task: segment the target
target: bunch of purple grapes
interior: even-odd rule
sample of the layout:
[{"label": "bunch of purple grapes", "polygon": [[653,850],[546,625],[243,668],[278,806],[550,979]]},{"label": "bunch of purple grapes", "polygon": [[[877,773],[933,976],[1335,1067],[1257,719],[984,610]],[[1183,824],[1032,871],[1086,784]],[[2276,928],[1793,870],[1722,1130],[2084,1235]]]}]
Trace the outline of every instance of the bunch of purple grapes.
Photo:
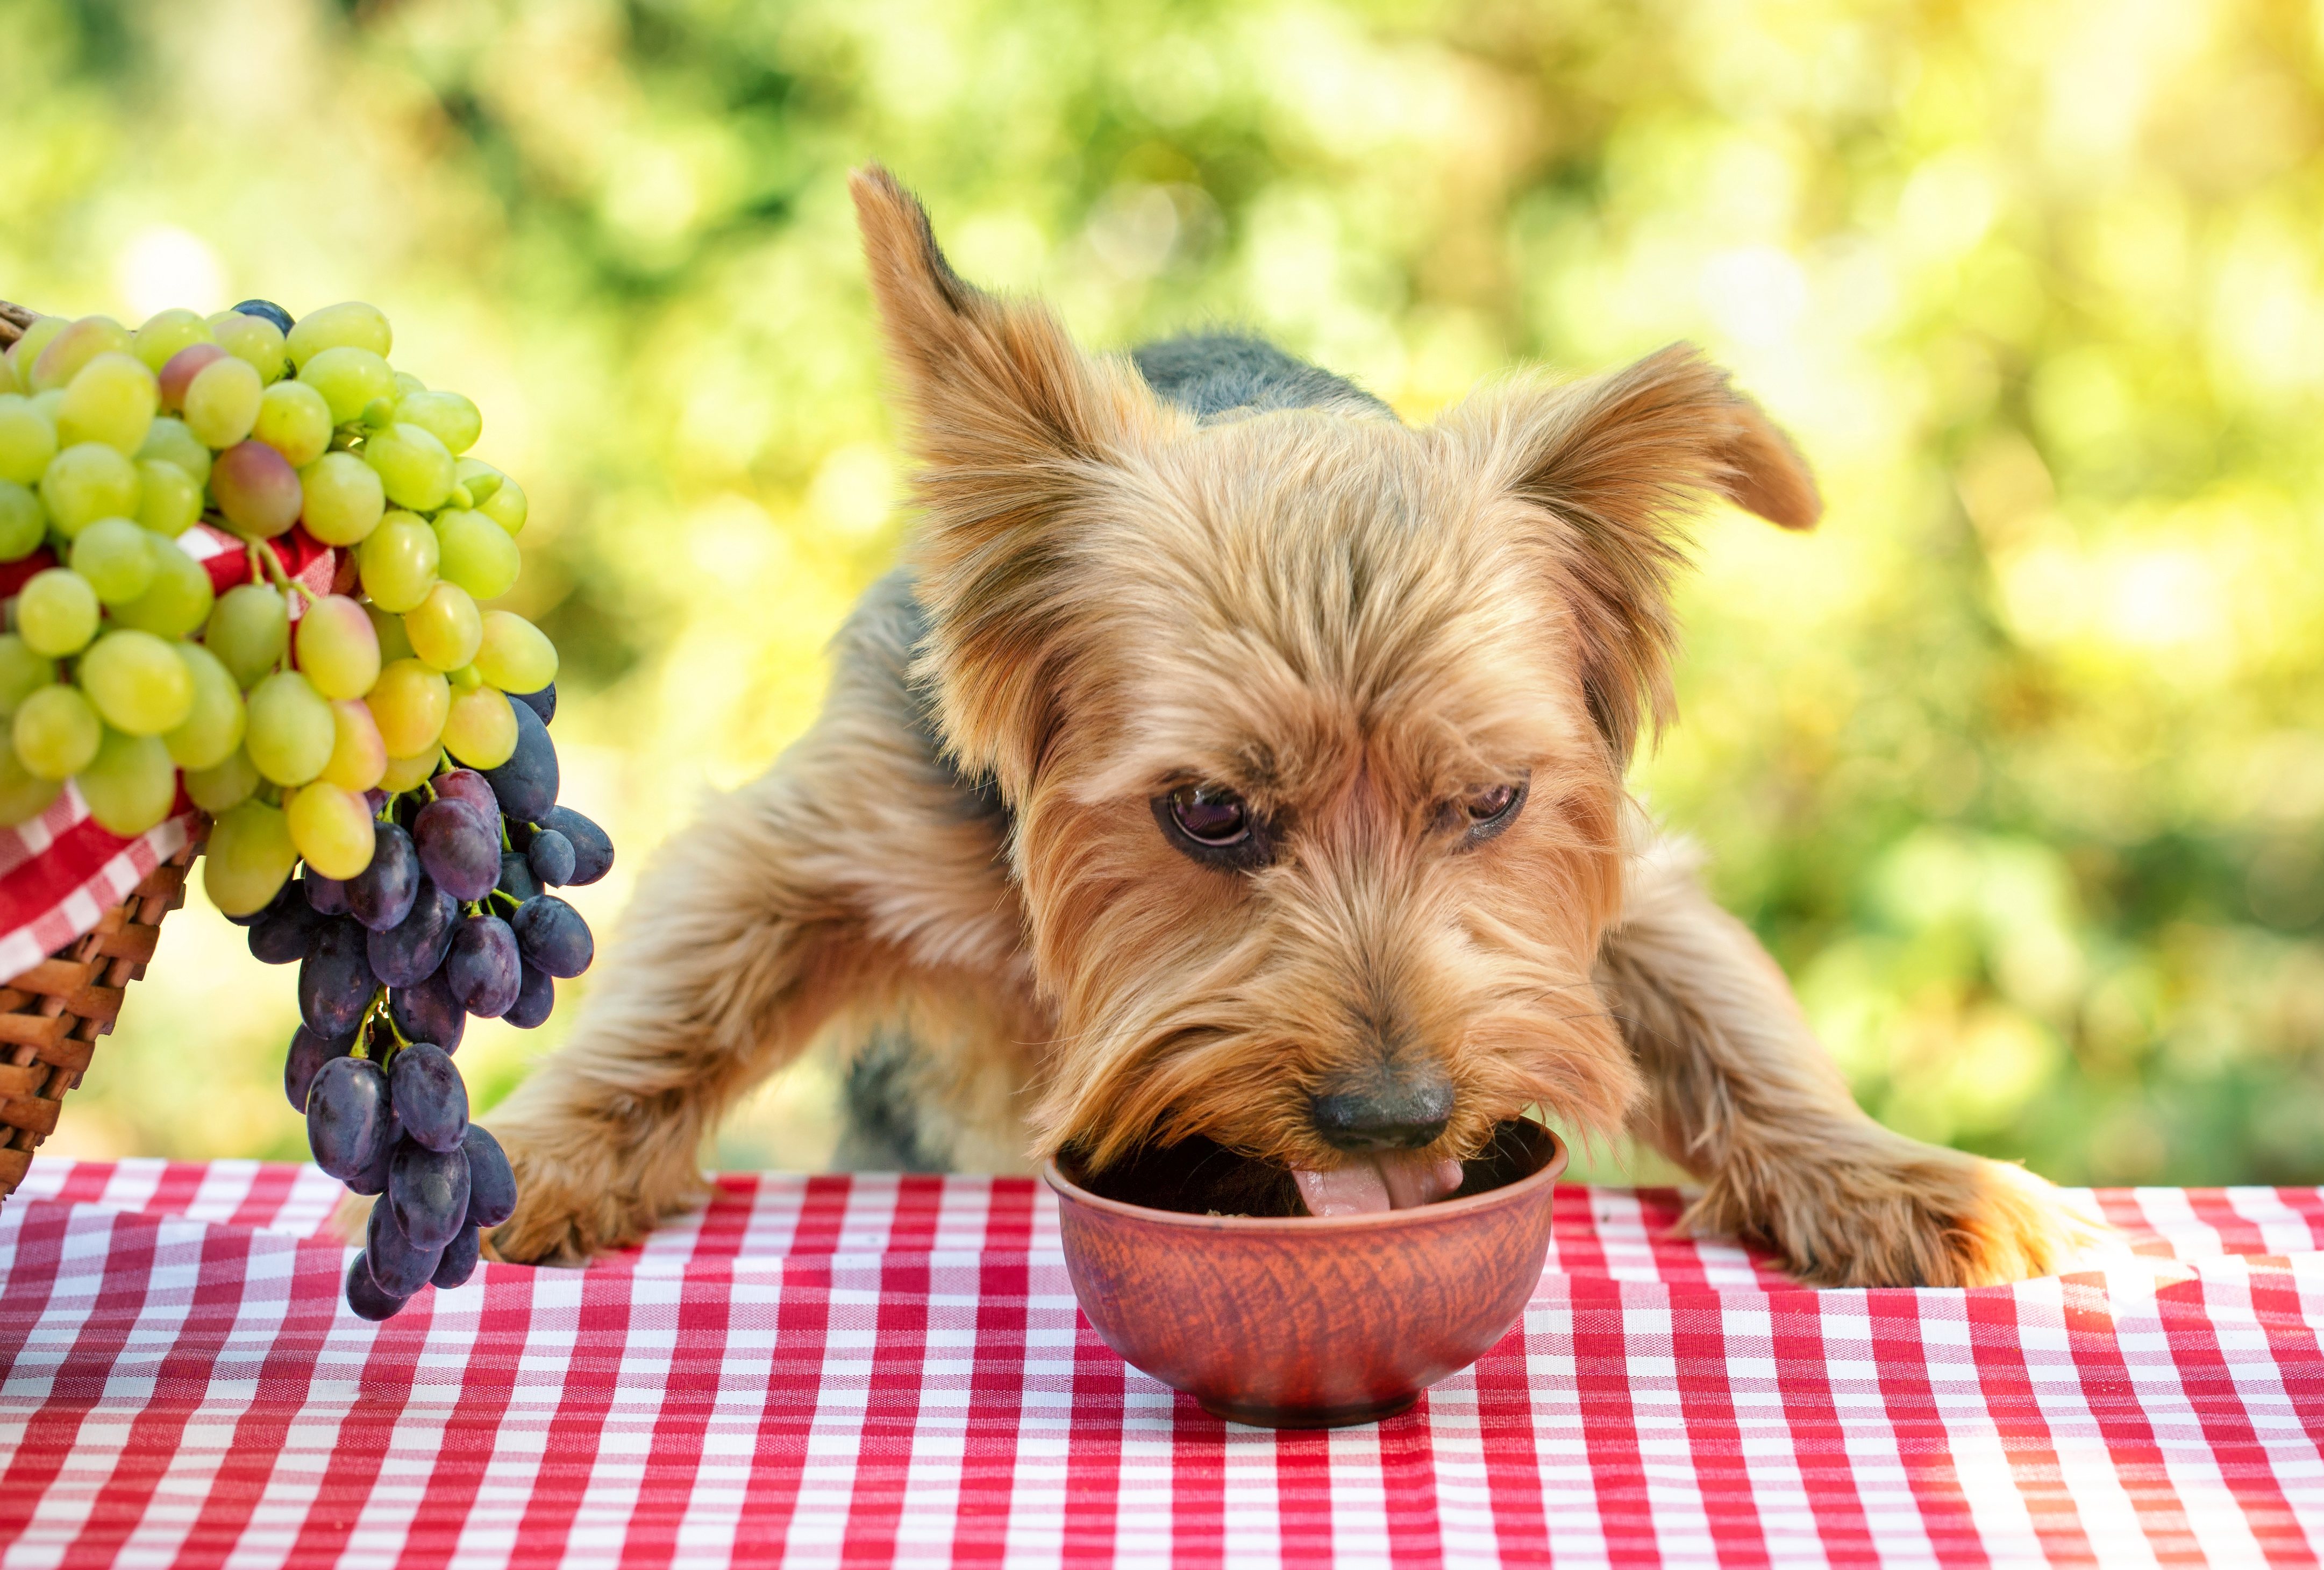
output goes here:
[{"label": "bunch of purple grapes", "polygon": [[373,790],[375,844],[370,864],[345,882],[308,872],[245,923],[253,954],[270,964],[298,963],[301,1024],[289,1046],[284,1088],[293,1107],[306,1114],[314,1160],[357,1194],[381,1196],[344,1288],[351,1308],[371,1320],[390,1317],[424,1287],[462,1284],[478,1261],[482,1231],[507,1219],[517,1201],[512,1168],[490,1132],[469,1121],[466,1089],[453,1059],[470,1014],[534,1029],[551,1014],[556,981],[580,975],[593,960],[594,938],[579,912],[548,889],[594,882],[612,866],[613,845],[595,822],[556,803],[559,768],[547,729],[555,709],[554,685],[514,699],[519,741],[505,764],[483,771],[447,766],[415,790],[392,796]]}]

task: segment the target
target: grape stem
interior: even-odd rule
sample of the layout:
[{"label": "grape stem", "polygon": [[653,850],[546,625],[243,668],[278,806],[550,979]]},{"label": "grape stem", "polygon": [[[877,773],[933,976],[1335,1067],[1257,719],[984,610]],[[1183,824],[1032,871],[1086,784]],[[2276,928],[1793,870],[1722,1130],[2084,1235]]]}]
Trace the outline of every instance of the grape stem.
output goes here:
[{"label": "grape stem", "polygon": [[272,548],[254,540],[246,547],[254,580],[262,576],[285,592],[296,591],[311,606],[321,598],[304,584],[290,577]]}]

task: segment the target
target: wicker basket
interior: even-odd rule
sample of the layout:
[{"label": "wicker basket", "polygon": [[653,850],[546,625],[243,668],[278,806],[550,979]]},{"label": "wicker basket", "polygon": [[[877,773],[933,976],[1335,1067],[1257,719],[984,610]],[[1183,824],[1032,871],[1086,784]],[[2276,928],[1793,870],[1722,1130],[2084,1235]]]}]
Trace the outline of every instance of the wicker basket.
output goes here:
[{"label": "wicker basket", "polygon": [[[62,1096],[79,1084],[97,1038],[112,1030],[128,983],[140,977],[154,953],[161,919],[183,902],[186,878],[201,845],[199,828],[182,850],[150,873],[127,898],[106,910],[97,928],[0,987],[0,1200],[14,1191],[26,1172],[33,1150],[56,1127]],[[0,350],[14,343],[36,314],[0,300]]]}]

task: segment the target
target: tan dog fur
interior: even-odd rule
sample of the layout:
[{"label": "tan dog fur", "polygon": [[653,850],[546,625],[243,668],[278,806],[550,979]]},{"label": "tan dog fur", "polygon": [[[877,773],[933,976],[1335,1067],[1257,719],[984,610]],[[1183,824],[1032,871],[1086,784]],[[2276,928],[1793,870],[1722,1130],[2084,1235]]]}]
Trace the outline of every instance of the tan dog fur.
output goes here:
[{"label": "tan dog fur", "polygon": [[[876,168],[853,188],[915,457],[919,522],[908,568],[875,587],[844,633],[825,714],[763,780],[716,805],[650,869],[573,1037],[493,1119],[520,1172],[521,1207],[493,1240],[504,1258],[571,1261],[628,1241],[699,1198],[702,1142],[733,1101],[837,1019],[859,1032],[899,1019],[946,1075],[948,1104],[987,1148],[1107,1162],[1142,1143],[1196,1133],[1289,1167],[1342,1160],[1310,1123],[1309,1098],[1388,1055],[1423,1055],[1450,1074],[1457,1101],[1432,1156],[1462,1155],[1530,1105],[1591,1135],[1632,1129],[1705,1184],[1689,1222],[1768,1244],[1812,1283],[1966,1285],[2051,1270],[2083,1232],[2037,1178],[1887,1132],[1859,1112],[1752,935],[1711,902],[1623,786],[1633,746],[1668,710],[1676,527],[1696,496],[1718,494],[1791,529],[1811,525],[1821,503],[1791,445],[1722,374],[1683,346],[1577,384],[1509,383],[1413,429],[1359,401],[1205,422],[1156,397],[1128,361],[1082,354],[1044,309],[971,290],[943,262],[918,204]],[[1185,783],[1231,785],[1278,831],[1278,854],[1248,873],[1199,864],[1166,842],[1149,801]],[[1447,806],[1486,786],[1526,783],[1529,794],[1506,833],[1473,845]],[[979,811],[963,780],[990,780],[1010,812]]]}]

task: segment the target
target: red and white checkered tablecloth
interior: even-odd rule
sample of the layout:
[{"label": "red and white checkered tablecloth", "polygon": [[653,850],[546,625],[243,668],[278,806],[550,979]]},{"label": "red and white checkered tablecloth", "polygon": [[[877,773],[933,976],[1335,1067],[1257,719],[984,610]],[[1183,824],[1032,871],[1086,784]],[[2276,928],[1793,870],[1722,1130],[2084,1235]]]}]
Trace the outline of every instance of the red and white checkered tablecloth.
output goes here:
[{"label": "red and white checkered tablecloth", "polygon": [[9,1565],[956,1565],[2316,1564],[2324,1545],[2324,1196],[2313,1189],[2145,1190],[2098,1196],[2136,1250],[2090,1273],[1980,1291],[1801,1291],[1732,1248],[1669,1241],[1670,1193],[1562,1189],[1554,1254],[1519,1332],[1394,1421],[1323,1435],[1225,1426],[1115,1359],[1075,1314],[1047,1197],[1021,1179],[726,1177],[706,1212],[585,1273],[497,1266],[374,1328],[339,1304],[343,1250],[311,1239],[338,1191],[310,1168],[42,1161],[0,1215],[0,1562]]}]

